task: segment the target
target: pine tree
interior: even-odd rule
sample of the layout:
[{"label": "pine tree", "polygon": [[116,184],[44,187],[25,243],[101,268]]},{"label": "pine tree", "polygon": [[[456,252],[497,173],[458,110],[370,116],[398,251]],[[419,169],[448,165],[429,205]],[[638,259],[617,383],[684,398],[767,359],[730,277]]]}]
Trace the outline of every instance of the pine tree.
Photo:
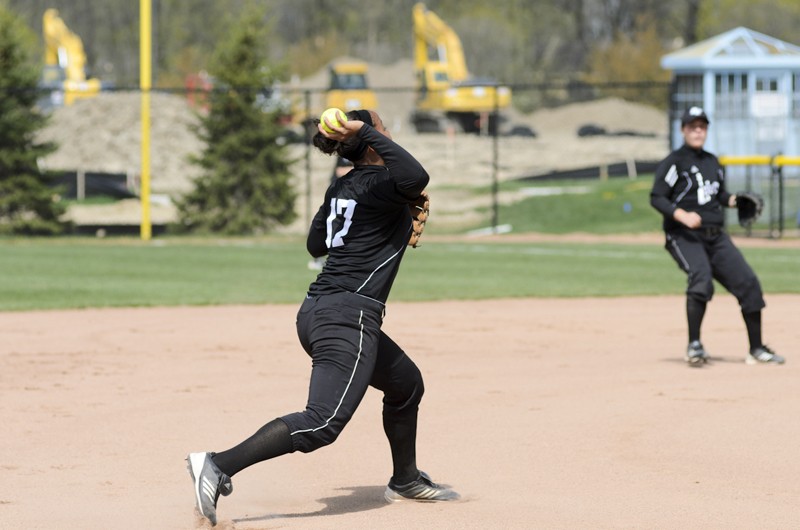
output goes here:
[{"label": "pine tree", "polygon": [[291,187],[290,159],[286,148],[280,140],[283,127],[278,123],[278,111],[265,108],[263,95],[277,80],[279,72],[268,64],[266,40],[259,28],[259,18],[247,14],[236,28],[227,42],[223,43],[210,68],[215,87],[210,95],[208,115],[200,115],[200,124],[196,132],[206,145],[201,155],[192,160],[204,170],[196,180],[194,189],[176,203],[183,227],[189,230],[222,233],[231,235],[266,233],[278,225],[291,223],[296,216],[294,209],[296,194]]},{"label": "pine tree", "polygon": [[30,51],[36,49],[36,39],[30,30],[26,28],[22,21],[8,10],[0,6],[0,234],[50,235],[62,232],[66,225],[58,220],[65,210],[64,205],[54,201],[54,190],[50,186],[52,176],[39,168],[37,160],[54,151],[57,147],[51,143],[37,143],[35,139],[37,131],[46,125],[47,118],[36,109],[38,93],[37,88],[41,66]]}]

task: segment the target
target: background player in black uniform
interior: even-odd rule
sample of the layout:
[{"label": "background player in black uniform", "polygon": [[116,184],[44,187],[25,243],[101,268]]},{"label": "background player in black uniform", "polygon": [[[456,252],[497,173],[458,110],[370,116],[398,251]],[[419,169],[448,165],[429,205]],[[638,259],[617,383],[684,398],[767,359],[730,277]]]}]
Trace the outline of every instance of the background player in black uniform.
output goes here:
[{"label": "background player in black uniform", "polygon": [[394,470],[385,493],[386,500],[452,501],[460,496],[454,491],[435,483],[416,467],[417,410],[424,390],[422,377],[416,365],[395,342],[381,330],[386,301],[411,235],[412,225],[408,204],[415,200],[428,184],[429,176],[417,160],[391,139],[380,118],[374,111],[361,110],[348,112],[348,122],[328,134],[320,128],[313,144],[323,152],[354,160],[354,169],[331,184],[311,225],[306,246],[313,257],[329,255],[316,280],[311,285],[297,315],[297,329],[301,344],[311,358],[312,366],[307,405],[303,412],[287,414],[264,425],[254,435],[227,451],[191,453],[187,458],[194,485],[197,509],[215,525],[217,498],[232,493],[231,477],[249,465],[295,451],[310,452],[333,442],[351,418],[370,385],[383,392],[383,425],[391,450]]},{"label": "background player in black uniform", "polygon": [[784,359],[762,343],[761,311],[765,304],[759,280],[724,230],[724,207],[735,207],[736,197],[725,189],[724,171],[715,156],[703,149],[706,138],[709,121],[703,109],[691,106],[682,117],[683,146],[668,155],[657,168],[651,195],[651,205],[664,215],[663,227],[666,234],[666,248],[688,277],[686,306],[689,342],[685,359],[692,366],[700,366],[707,361],[708,355],[700,341],[700,330],[707,303],[712,298],[715,279],[736,297],[740,305],[747,331],[750,349],[745,361],[749,363],[783,363]]}]

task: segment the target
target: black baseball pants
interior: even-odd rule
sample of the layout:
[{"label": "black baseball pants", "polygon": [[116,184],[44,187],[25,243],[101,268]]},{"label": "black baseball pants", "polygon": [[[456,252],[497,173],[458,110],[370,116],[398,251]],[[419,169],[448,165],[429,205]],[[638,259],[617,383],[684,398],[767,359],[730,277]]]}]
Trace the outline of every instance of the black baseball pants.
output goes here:
[{"label": "black baseball pants", "polygon": [[281,418],[289,427],[294,451],[309,452],[331,443],[337,438],[354,413],[370,385],[384,392],[383,405],[384,428],[390,443],[395,464],[395,475],[416,472],[415,451],[417,412],[424,390],[422,377],[417,367],[398,345],[381,330],[384,306],[377,301],[352,293],[340,293],[306,298],[297,314],[297,329],[301,344],[313,361],[307,405],[305,411],[289,414]]},{"label": "black baseball pants", "polygon": [[716,280],[737,298],[742,312],[746,314],[759,311],[765,307],[762,290],[758,278],[725,231],[717,227],[707,227],[694,230],[684,229],[667,232],[665,247],[681,269],[687,274],[687,296],[704,303],[710,301],[714,293],[714,286],[712,280]]}]

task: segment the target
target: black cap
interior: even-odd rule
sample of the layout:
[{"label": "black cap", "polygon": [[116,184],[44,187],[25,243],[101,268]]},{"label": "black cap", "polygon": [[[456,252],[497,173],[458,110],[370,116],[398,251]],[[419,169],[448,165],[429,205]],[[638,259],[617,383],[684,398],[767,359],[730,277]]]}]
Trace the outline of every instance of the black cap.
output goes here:
[{"label": "black cap", "polygon": [[710,123],[708,118],[704,110],[700,107],[696,106],[692,106],[685,111],[682,117],[681,122],[682,126],[686,125],[697,119],[703,120],[708,124]]}]

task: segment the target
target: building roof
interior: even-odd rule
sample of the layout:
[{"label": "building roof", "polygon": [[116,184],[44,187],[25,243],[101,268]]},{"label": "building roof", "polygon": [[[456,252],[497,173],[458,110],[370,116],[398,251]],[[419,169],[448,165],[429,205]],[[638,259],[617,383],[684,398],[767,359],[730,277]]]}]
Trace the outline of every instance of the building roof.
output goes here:
[{"label": "building roof", "polygon": [[696,71],[701,70],[752,69],[762,69],[787,68],[800,70],[800,47],[752,30],[744,27],[739,27],[661,57],[661,65],[663,69]]}]

